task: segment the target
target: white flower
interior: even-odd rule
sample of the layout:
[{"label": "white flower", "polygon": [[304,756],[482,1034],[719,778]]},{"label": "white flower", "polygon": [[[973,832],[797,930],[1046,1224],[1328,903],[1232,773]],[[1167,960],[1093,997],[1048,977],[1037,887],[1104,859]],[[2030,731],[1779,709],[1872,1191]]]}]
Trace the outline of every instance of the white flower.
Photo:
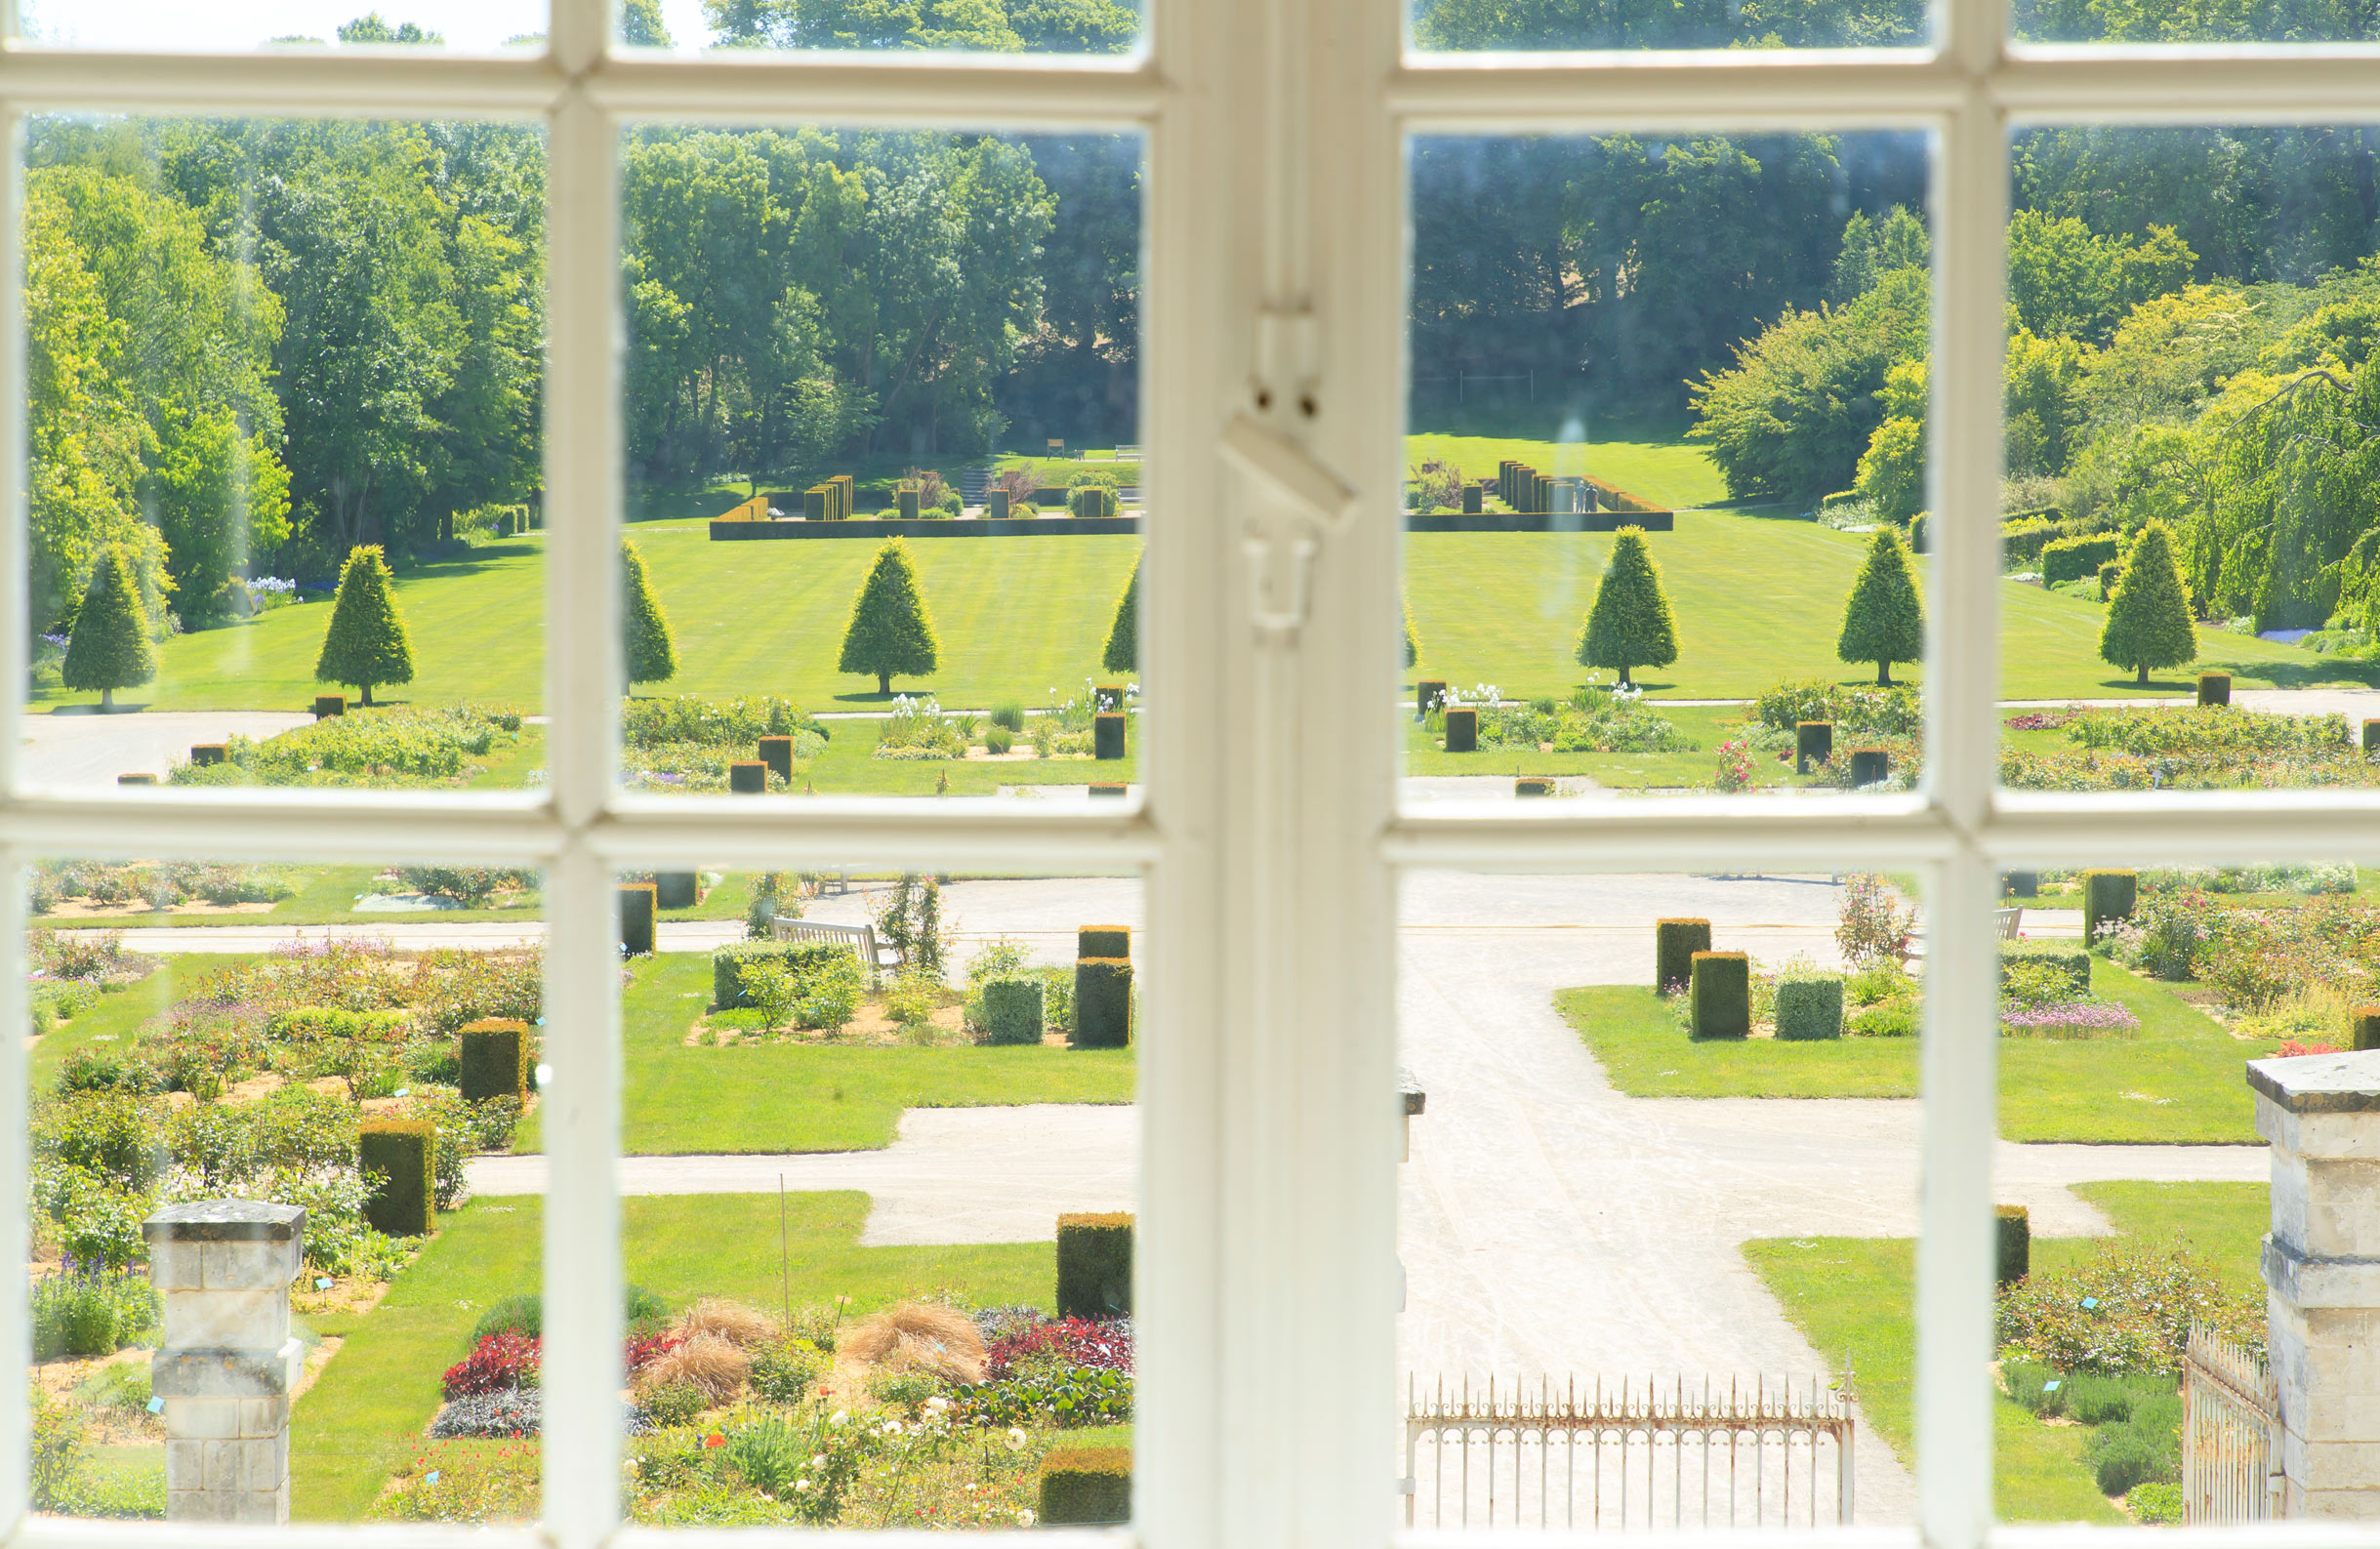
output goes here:
[{"label": "white flower", "polygon": [[828,1461],[826,1454],[815,1454],[808,1465],[814,1469],[824,1470]]},{"label": "white flower", "polygon": [[901,1434],[903,1429],[900,1421],[896,1419],[887,1419],[882,1428],[883,1434],[889,1436],[896,1436]]},{"label": "white flower", "polygon": [[1030,1509],[1020,1509],[1017,1513],[1017,1520],[1020,1527],[1031,1528],[1037,1520],[1035,1512]]},{"label": "white flower", "polygon": [[847,1411],[839,1410],[830,1418],[830,1426],[840,1427],[846,1423],[848,1419]]},{"label": "white flower", "polygon": [[795,1485],[797,1492],[806,1492],[810,1488],[810,1481],[806,1478],[798,1478]]},{"label": "white flower", "polygon": [[935,1395],[928,1398],[925,1407],[937,1414],[951,1407],[951,1403],[945,1396]]},{"label": "white flower", "polygon": [[1011,1427],[1007,1430],[1006,1443],[1011,1451],[1021,1451],[1029,1440],[1027,1433],[1020,1427]]}]

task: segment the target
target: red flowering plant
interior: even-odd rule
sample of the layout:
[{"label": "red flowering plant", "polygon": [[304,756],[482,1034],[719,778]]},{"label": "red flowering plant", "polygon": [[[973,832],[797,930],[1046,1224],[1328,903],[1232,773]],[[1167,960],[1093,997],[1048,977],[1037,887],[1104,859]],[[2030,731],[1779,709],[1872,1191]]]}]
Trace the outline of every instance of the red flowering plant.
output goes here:
[{"label": "red flowering plant", "polygon": [[2272,1057],[2295,1057],[2337,1053],[2341,1051],[2336,1045],[2320,1042],[2302,1042],[2293,1039],[2281,1041]]},{"label": "red flowering plant", "polygon": [[1045,1363],[1131,1373],[1133,1366],[1133,1336],[1128,1320],[1098,1321],[1063,1319],[1035,1325],[1007,1334],[995,1341],[986,1352],[986,1375],[992,1381],[1013,1376],[1019,1367]]},{"label": "red flowering plant", "polygon": [[508,1330],[483,1336],[467,1359],[448,1368],[442,1379],[442,1397],[450,1400],[466,1395],[538,1386],[542,1344],[538,1338]]},{"label": "red flowering plant", "polygon": [[625,1353],[626,1367],[632,1374],[640,1370],[651,1362],[681,1344],[682,1340],[678,1335],[667,1331],[633,1336],[628,1340]]}]

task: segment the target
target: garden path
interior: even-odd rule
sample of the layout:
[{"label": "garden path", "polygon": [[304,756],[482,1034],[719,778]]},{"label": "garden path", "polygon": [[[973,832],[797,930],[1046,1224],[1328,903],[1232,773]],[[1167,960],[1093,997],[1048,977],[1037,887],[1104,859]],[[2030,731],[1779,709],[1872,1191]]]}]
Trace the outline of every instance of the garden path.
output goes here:
[{"label": "garden path", "polygon": [[162,778],[175,763],[187,760],[192,744],[219,742],[235,733],[262,741],[313,721],[311,713],[241,712],[123,712],[103,716],[77,706],[23,716],[25,743],[20,756],[24,784],[47,789],[114,788],[119,774],[146,772]]}]

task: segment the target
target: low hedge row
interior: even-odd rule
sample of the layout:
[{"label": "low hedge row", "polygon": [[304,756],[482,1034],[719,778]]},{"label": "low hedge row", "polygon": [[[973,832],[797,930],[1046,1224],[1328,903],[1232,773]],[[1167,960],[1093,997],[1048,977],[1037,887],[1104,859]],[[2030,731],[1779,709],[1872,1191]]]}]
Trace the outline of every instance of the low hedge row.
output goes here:
[{"label": "low hedge row", "polygon": [[754,1004],[740,982],[743,965],[756,960],[778,960],[797,973],[816,968],[837,956],[854,956],[852,948],[838,942],[800,941],[745,941],[719,947],[713,952],[714,1005],[720,1009],[744,1008]]}]

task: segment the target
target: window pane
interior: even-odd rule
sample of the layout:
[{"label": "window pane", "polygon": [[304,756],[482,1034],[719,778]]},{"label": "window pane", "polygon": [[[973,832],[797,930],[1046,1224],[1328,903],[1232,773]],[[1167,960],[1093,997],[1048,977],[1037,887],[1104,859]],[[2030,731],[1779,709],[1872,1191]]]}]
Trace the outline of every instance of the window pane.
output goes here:
[{"label": "window pane", "polygon": [[[1400,1170],[1402,1473],[1413,1484],[1404,1519],[1423,1528],[1778,1528],[1912,1522],[1910,1245],[1917,1222],[1918,1048],[1924,959],[1912,956],[1913,883],[1876,876],[1504,876],[1414,873],[1402,887],[1400,1005],[1407,1157]],[[1839,1440],[1845,1418],[1855,1419],[1847,1503]],[[1551,1425],[1511,1425],[1550,1409]]]},{"label": "window pane", "polygon": [[30,592],[34,630],[28,781],[81,789],[135,777],[200,785],[522,787],[542,766],[542,398],[544,138],[536,127],[510,124],[46,118],[28,125],[26,186]]},{"label": "window pane", "polygon": [[2380,143],[2363,128],[2043,129],[2014,139],[2003,540],[2003,781],[2013,787],[2055,790],[2251,789],[2375,784],[2365,723],[2380,714],[2375,683],[2373,550],[2380,520],[2363,466],[2373,458],[2365,317],[2373,308],[2375,236],[2357,184],[2380,170]]},{"label": "window pane", "polygon": [[708,49],[956,51],[975,53],[1124,54],[1137,45],[1142,23],[1140,0],[983,0],[961,6],[923,0],[622,0],[619,38],[632,46],[688,52]]},{"label": "window pane", "polygon": [[38,45],[103,50],[236,52],[261,48],[412,46],[474,53],[541,45],[548,18],[547,0],[411,0],[393,7],[376,8],[359,0],[216,0],[201,6],[179,0],[18,0],[20,36]]},{"label": "window pane", "polygon": [[1928,320],[1927,141],[1914,134],[1416,140],[1413,144],[1414,249],[1404,685],[1416,711],[1405,759],[1409,798],[1717,790],[1908,789],[1918,773],[1925,542],[1923,434]]},{"label": "window pane", "polygon": [[[2267,1121],[2248,1076],[2333,1066],[2318,1056],[2355,1048],[2371,968],[2369,877],[2351,862],[2210,869],[2016,870],[2002,874],[1998,1200],[2002,1214],[1997,1372],[1999,1515],[2012,1521],[2239,1523],[2268,1516],[2268,1475],[2303,1502],[2307,1454],[2334,1455],[2335,1391],[2345,1375],[2332,1349],[2310,1350],[2288,1330],[2352,1316],[2297,1306],[2292,1274],[2268,1297],[2261,1270],[2268,1231],[2285,1257],[2337,1253],[2328,1237],[2310,1242],[2306,1224],[2350,1219],[2323,1191],[2340,1171],[2316,1134]],[[2341,1114],[2345,1136],[2366,1118]],[[2267,1447],[2286,1421],[2287,1446]]]},{"label": "window pane", "polygon": [[1136,405],[1140,146],[1136,136],[1013,137],[816,130],[726,132],[646,128],[624,141],[625,271],[633,342],[628,386],[629,516],[624,778],[634,789],[718,793],[744,787],[835,794],[1024,795],[1080,801],[1104,786],[1120,795],[1136,769],[1136,585],[1142,490]]},{"label": "window pane", "polygon": [[2290,3],[2221,7],[2184,0],[2157,0],[2138,5],[2108,4],[2101,0],[2016,0],[2008,12],[2012,37],[2027,42],[2136,44],[2151,43],[2327,43],[2369,40],[2380,34],[2370,14],[2347,5]]},{"label": "window pane", "polygon": [[1798,6],[1697,0],[1682,4],[1656,4],[1646,0],[1605,0],[1594,5],[1559,0],[1409,0],[1411,42],[1418,49],[1432,51],[1508,50],[1513,51],[1576,50],[1922,47],[1932,38],[1930,8],[1913,0],[1884,0],[1881,4]]},{"label": "window pane", "polygon": [[942,878],[861,868],[800,876],[700,868],[625,882],[623,1232],[634,1323],[633,1514],[654,1523],[995,1528],[1127,1520],[1132,1440],[1131,1241],[1138,1133],[1134,1092],[1140,885],[1131,877]]},{"label": "window pane", "polygon": [[[543,932],[537,873],[484,868],[52,862],[34,867],[30,945],[36,1510],[74,1516],[252,1523],[532,1519],[538,1506],[537,1328],[541,1246],[534,1200],[484,1199],[476,1173],[536,1110]],[[224,1385],[224,1349],[247,1352],[238,1381]],[[492,1060],[490,1050],[526,1045],[523,1059]]]}]

